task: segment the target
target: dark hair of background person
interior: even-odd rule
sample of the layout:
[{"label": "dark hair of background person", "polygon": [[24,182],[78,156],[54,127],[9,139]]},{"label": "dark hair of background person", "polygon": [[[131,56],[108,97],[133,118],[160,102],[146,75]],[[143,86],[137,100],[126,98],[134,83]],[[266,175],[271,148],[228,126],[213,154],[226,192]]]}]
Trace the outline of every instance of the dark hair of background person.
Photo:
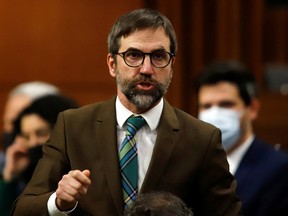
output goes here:
[{"label": "dark hair of background person", "polygon": [[251,104],[252,99],[258,96],[258,91],[259,91],[257,87],[256,80],[253,73],[249,70],[242,64],[238,62],[230,61],[218,61],[213,63],[207,67],[203,69],[203,71],[199,74],[196,85],[196,91],[198,95],[200,88],[204,85],[213,85],[219,82],[227,81],[236,85],[239,91],[241,97],[247,106]]},{"label": "dark hair of background person", "polygon": [[[57,119],[58,113],[68,109],[75,108],[79,107],[76,101],[72,99],[62,95],[47,95],[37,99],[29,106],[22,111],[17,118],[14,123],[15,135],[21,135],[21,120],[24,116],[32,114],[36,114],[45,120],[50,124],[51,129],[53,129]],[[28,154],[30,161],[29,166],[25,169],[21,175],[21,179],[27,184],[31,178],[38,161],[42,156],[42,145],[39,145],[29,149]]]},{"label": "dark hair of background person", "polygon": [[[167,17],[156,11],[148,9],[139,9],[127,14],[122,15],[118,20],[113,26],[108,36],[108,49],[111,54],[115,54],[119,52],[120,40],[122,36],[126,37],[137,30],[141,30],[147,28],[152,28],[157,29],[162,26],[164,30],[170,40],[170,52],[176,55],[177,47],[177,41],[175,32],[170,21]],[[149,10],[149,14],[145,11]]]},{"label": "dark hair of background person", "polygon": [[72,99],[65,96],[59,95],[48,95],[37,99],[29,106],[21,112],[17,118],[14,123],[15,130],[15,134],[21,134],[21,119],[26,115],[33,114],[37,114],[42,118],[48,122],[50,124],[51,128],[53,128],[56,122],[58,114],[63,111],[67,109],[74,108],[78,108],[78,105],[76,101]]},{"label": "dark hair of background person", "polygon": [[192,216],[194,215],[191,209],[187,207],[185,203],[178,197],[175,195],[171,193],[162,191],[157,191],[159,192],[152,192],[145,194],[139,194],[135,202],[130,205],[124,212],[124,216]]}]

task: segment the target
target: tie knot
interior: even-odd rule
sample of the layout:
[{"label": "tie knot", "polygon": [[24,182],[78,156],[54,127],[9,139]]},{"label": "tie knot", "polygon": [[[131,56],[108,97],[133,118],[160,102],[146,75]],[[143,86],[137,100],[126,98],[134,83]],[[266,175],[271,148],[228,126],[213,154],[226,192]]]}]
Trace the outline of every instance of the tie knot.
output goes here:
[{"label": "tie knot", "polygon": [[128,127],[127,130],[132,129],[131,133],[134,134],[146,123],[145,119],[141,116],[132,116],[127,119],[127,123]]}]

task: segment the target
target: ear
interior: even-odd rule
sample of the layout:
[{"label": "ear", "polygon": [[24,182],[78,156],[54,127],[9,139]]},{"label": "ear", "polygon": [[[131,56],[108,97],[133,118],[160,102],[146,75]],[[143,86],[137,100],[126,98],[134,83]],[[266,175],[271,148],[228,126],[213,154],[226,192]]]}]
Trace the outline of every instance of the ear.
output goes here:
[{"label": "ear", "polygon": [[176,59],[176,57],[173,57],[172,60],[171,66],[171,70],[170,79],[172,79],[174,70],[173,70]]},{"label": "ear", "polygon": [[174,57],[176,56],[172,57],[172,67],[173,67],[176,61],[176,57]]},{"label": "ear", "polygon": [[260,103],[258,99],[254,98],[255,99],[252,99],[250,106],[250,111],[249,116],[250,114],[250,119],[253,121],[254,120],[258,117],[258,113],[260,109]]},{"label": "ear", "polygon": [[115,68],[116,67],[116,63],[114,58],[111,53],[108,53],[107,56],[107,63],[109,70],[110,74],[112,77],[116,77]]}]

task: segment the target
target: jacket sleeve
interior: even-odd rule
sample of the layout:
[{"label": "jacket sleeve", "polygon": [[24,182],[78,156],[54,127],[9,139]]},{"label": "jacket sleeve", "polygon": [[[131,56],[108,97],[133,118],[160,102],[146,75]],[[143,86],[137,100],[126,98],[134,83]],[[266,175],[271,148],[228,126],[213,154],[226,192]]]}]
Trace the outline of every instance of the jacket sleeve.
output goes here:
[{"label": "jacket sleeve", "polygon": [[219,129],[215,129],[210,139],[202,165],[201,174],[200,173],[199,184],[201,185],[199,193],[202,194],[202,204],[206,203],[210,205],[210,208],[206,208],[204,205],[200,207],[206,211],[204,215],[228,215],[226,216],[242,215],[241,210],[241,203],[236,193],[236,181],[233,175],[229,171],[229,167],[224,149],[222,148],[221,139],[221,133]]}]

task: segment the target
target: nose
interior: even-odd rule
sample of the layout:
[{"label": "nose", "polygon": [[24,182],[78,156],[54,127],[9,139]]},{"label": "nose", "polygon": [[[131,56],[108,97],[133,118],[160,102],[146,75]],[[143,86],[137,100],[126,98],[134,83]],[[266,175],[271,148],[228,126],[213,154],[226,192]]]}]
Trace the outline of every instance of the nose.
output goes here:
[{"label": "nose", "polygon": [[34,136],[30,136],[28,142],[30,148],[35,147],[38,143],[38,138],[37,137],[33,135]]},{"label": "nose", "polygon": [[151,62],[150,56],[149,55],[145,55],[145,57],[143,63],[140,68],[140,73],[145,74],[150,74],[150,76],[153,72],[153,66]]}]

